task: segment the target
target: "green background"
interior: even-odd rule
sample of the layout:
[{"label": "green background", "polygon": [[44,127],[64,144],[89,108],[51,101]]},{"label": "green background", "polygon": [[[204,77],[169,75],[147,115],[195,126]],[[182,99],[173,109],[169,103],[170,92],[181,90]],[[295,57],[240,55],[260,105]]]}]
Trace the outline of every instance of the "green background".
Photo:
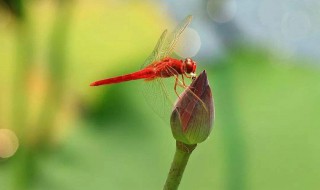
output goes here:
[{"label": "green background", "polygon": [[[0,160],[0,190],[23,189],[80,189],[162,189],[174,154],[175,142],[172,137],[170,127],[153,113],[140,92],[141,81],[96,88],[88,87],[91,82],[98,79],[133,71],[139,68],[154,46],[163,29],[175,25],[173,19],[160,13],[157,2],[141,1],[122,3],[103,1],[24,1],[24,11],[11,13],[4,5],[0,10],[0,86],[1,90],[0,128],[10,128],[19,136],[20,146],[16,154],[10,158]],[[214,97],[216,114],[213,131],[209,138],[198,146],[191,156],[179,189],[254,190],[316,190],[320,185],[320,127],[320,73],[315,60],[308,57],[286,57],[280,52],[270,51],[265,44],[254,44],[242,42],[229,48],[225,54],[217,57],[198,59],[198,72],[206,69]]]}]

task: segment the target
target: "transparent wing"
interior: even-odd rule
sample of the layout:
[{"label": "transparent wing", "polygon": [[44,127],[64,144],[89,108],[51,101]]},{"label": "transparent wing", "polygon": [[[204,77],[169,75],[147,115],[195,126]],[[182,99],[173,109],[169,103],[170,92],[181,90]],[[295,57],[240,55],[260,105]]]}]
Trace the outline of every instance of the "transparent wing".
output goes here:
[{"label": "transparent wing", "polygon": [[[180,94],[185,88],[181,79],[177,78],[179,75],[175,69],[167,66],[166,71],[177,77],[168,77],[170,78],[163,77],[159,77],[149,81],[145,81],[143,85],[142,91],[146,101],[156,114],[160,116],[164,121],[169,122],[173,106],[178,97],[174,89],[175,84],[177,79],[177,93]],[[167,36],[167,29],[163,32],[150,56],[145,61],[141,68],[146,68],[144,67],[150,66],[160,60],[171,55],[178,40],[180,36],[185,29],[190,23],[192,19],[192,16],[188,16],[176,27],[174,31]]]},{"label": "transparent wing", "polygon": [[165,40],[167,32],[167,28],[166,30],[164,30],[159,39],[154,49],[147,59],[146,59],[144,63],[141,67],[141,69],[146,67],[159,60],[160,60],[160,52],[163,46],[163,44]]},{"label": "transparent wing", "polygon": [[[164,78],[166,77],[160,77],[150,81],[146,81],[143,86],[144,86],[143,90],[144,96],[147,102],[156,114],[166,122],[168,122],[174,106],[175,102],[185,94],[188,99],[189,108],[193,109],[193,107],[199,104],[205,108],[202,110],[209,111],[206,105],[199,97],[200,93],[192,89],[188,88],[189,84],[188,83],[193,81],[184,78],[185,82],[173,67],[168,66],[165,68],[167,73],[171,73],[172,77]],[[176,84],[176,90],[174,88]]]},{"label": "transparent wing", "polygon": [[190,23],[192,19],[192,15],[189,15],[175,28],[173,32],[168,35],[166,39],[164,44],[162,46],[160,52],[160,59],[162,59],[171,55],[172,54],[175,47],[181,35],[186,28]]},{"label": "transparent wing", "polygon": [[141,68],[144,68],[151,65],[153,63],[171,55],[178,41],[180,36],[188,25],[189,25],[192,19],[192,15],[188,15],[174,30],[174,31],[167,36],[167,29],[163,32],[158,41],[154,49],[147,59],[145,61]]},{"label": "transparent wing", "polygon": [[[165,121],[166,123],[170,121],[170,116],[175,102],[178,98],[177,94],[175,92],[174,88],[176,80],[176,77],[170,77],[168,78],[160,77],[153,80],[143,82],[142,91],[144,96],[147,103],[159,117]],[[182,87],[182,83],[181,79],[178,79],[177,92],[179,94],[183,93],[182,92],[185,88]],[[172,74],[178,76],[178,75],[177,71],[169,66],[165,69]]]},{"label": "transparent wing", "polygon": [[170,114],[172,110],[175,99],[173,92],[173,87],[174,83],[171,81],[175,81],[171,78],[161,79],[162,78],[157,78],[151,81],[145,81],[143,85],[142,91],[145,99],[147,103],[152,109],[161,119],[167,123],[170,121]]}]

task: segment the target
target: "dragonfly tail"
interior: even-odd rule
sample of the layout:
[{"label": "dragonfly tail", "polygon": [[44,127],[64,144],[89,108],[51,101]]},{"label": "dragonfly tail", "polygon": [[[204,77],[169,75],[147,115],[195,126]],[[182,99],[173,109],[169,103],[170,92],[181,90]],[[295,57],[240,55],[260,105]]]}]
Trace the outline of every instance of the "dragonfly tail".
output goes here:
[{"label": "dragonfly tail", "polygon": [[151,69],[144,69],[139,71],[125,75],[105,79],[96,81],[90,84],[90,86],[98,86],[103,85],[114,84],[128,81],[142,79],[146,79],[153,78],[155,72]]}]

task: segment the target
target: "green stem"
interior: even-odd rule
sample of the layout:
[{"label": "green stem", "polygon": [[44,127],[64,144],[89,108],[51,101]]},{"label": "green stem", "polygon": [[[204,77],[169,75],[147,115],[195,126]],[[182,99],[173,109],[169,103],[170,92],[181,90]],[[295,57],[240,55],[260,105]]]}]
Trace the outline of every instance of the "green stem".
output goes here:
[{"label": "green stem", "polygon": [[164,187],[163,190],[174,190],[178,189],[183,173],[188,162],[188,160],[192,152],[195,148],[197,146],[196,144],[192,145],[185,144],[181,142],[177,141],[176,144],[176,150],[172,164]]}]

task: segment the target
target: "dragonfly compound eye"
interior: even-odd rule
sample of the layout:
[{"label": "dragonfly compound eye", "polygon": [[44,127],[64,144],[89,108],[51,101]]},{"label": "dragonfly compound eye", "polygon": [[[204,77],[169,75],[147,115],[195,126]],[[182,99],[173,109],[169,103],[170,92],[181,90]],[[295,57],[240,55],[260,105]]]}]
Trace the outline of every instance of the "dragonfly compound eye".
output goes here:
[{"label": "dragonfly compound eye", "polygon": [[185,72],[188,73],[194,73],[196,70],[196,62],[189,58],[187,58],[187,60],[186,58],[184,62],[185,64]]}]

